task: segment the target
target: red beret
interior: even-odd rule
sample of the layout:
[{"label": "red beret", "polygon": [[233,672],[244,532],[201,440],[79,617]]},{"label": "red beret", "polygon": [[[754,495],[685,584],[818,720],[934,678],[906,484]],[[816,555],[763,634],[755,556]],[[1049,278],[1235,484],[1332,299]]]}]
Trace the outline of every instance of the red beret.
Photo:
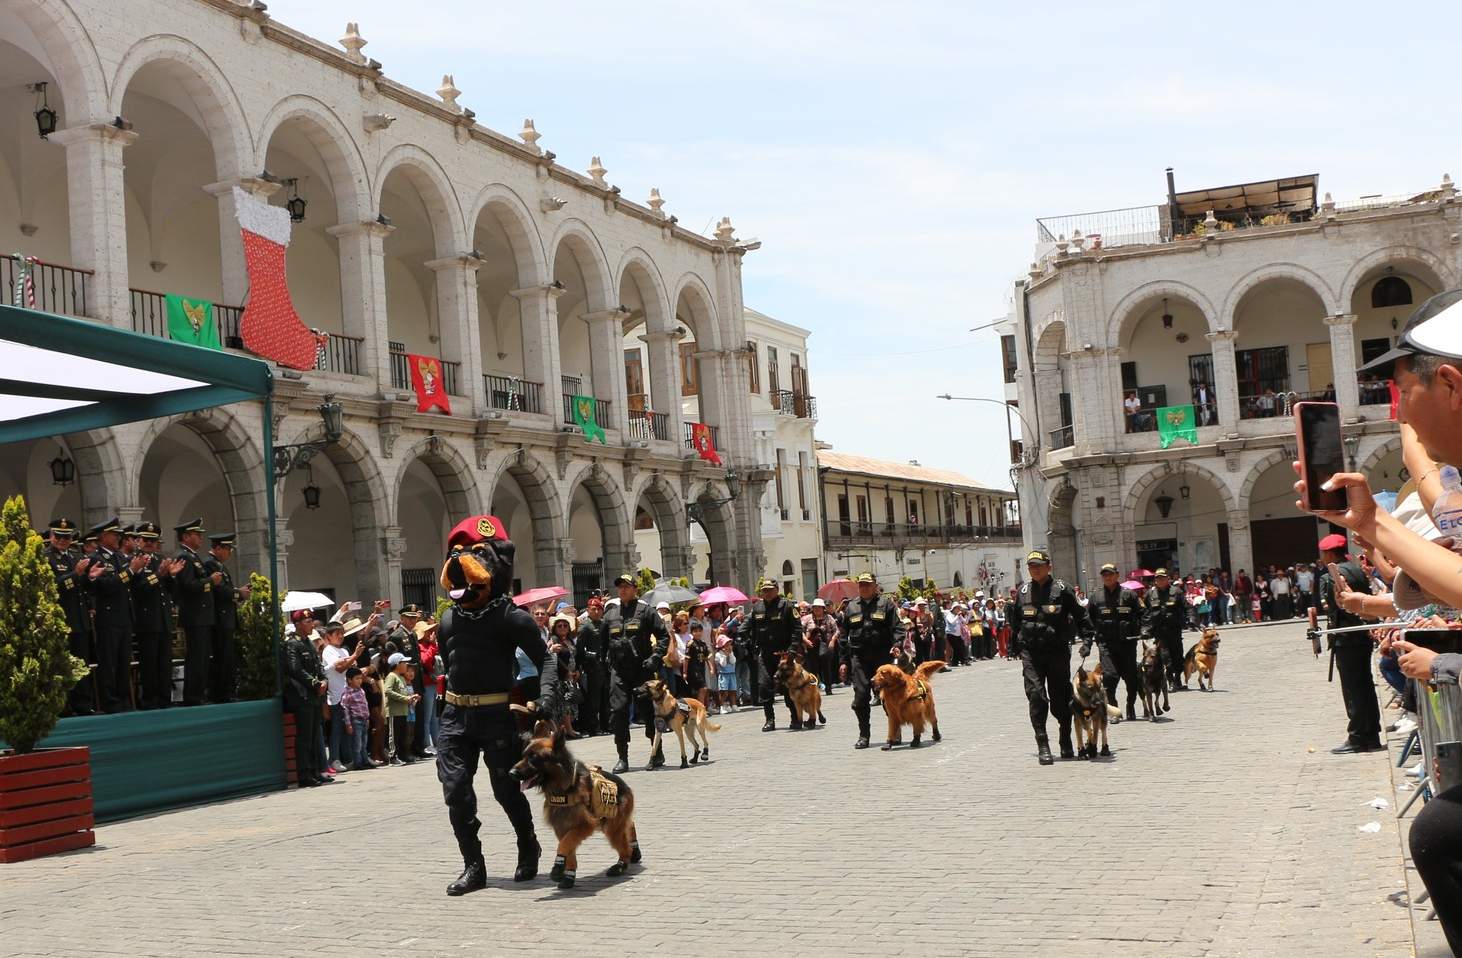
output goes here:
[{"label": "red beret", "polygon": [[464,520],[454,527],[449,534],[447,543],[449,548],[457,546],[469,546],[486,541],[503,541],[509,538],[504,523],[495,516],[479,515]]},{"label": "red beret", "polygon": [[1342,535],[1332,533],[1319,541],[1318,546],[1319,550],[1323,552],[1337,549],[1342,550],[1346,549],[1348,544],[1346,537]]}]

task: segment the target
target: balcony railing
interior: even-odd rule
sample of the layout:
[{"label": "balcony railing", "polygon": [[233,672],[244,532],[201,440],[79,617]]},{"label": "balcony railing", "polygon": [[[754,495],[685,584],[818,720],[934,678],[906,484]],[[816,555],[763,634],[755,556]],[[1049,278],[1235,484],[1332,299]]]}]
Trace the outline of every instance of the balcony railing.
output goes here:
[{"label": "balcony railing", "polygon": [[[32,268],[32,278],[37,310],[85,318],[90,300],[91,271],[44,262],[37,262]],[[17,278],[20,273],[20,263],[13,255],[0,255],[0,300],[11,302]]]},{"label": "balcony railing", "polygon": [[859,544],[893,547],[922,544],[947,544],[974,543],[989,541],[1015,541],[1021,538],[1021,527],[1017,524],[999,526],[918,524],[914,523],[891,523],[832,519],[825,522],[825,533],[829,543],[836,542],[839,546]]},{"label": "balcony railing", "polygon": [[[412,389],[412,384],[408,359],[403,343],[390,342],[391,375],[393,388],[403,390]],[[458,389],[460,374],[460,362],[439,359],[442,370],[443,388],[448,395],[461,395]]]},{"label": "balcony railing", "polygon": [[[166,294],[153,291],[131,288],[129,292],[131,324],[134,331],[165,339],[170,338],[166,305]],[[214,310],[221,344],[227,348],[242,349],[243,345],[240,333],[242,307],[214,304]]]},{"label": "balcony railing", "polygon": [[490,406],[497,409],[541,414],[543,410],[542,401],[542,384],[517,378],[484,374],[484,381]]},{"label": "balcony railing", "polygon": [[1315,401],[1334,402],[1336,398],[1334,390],[1330,390],[1304,392],[1290,391],[1263,394],[1241,395],[1239,401],[1241,419],[1271,418],[1292,416],[1293,404],[1303,401]]},{"label": "balcony railing", "polygon": [[1358,382],[1359,399],[1360,405],[1391,405],[1391,396],[1389,386],[1384,382]]},{"label": "balcony railing", "polygon": [[[702,424],[686,420],[683,424],[683,441],[686,447],[694,450],[694,427]],[[713,447],[719,451],[723,448],[720,443],[719,427],[711,424],[709,428]]]},{"label": "balcony railing", "polygon": [[[609,417],[610,417],[611,405],[610,401],[596,398],[596,420],[600,427],[607,429],[612,428]],[[565,392],[563,396],[563,422],[572,426],[575,422],[573,407],[574,396],[581,394]]]},{"label": "balcony railing", "polygon": [[364,338],[332,333],[327,333],[323,352],[318,361],[315,369],[353,375],[361,375],[360,362],[360,352],[364,342]]},{"label": "balcony railing", "polygon": [[647,410],[638,410],[630,409],[629,414],[629,428],[631,437],[635,439],[669,441],[668,414],[655,412]]},{"label": "balcony railing", "polygon": [[1059,429],[1053,430],[1049,432],[1050,448],[1055,449],[1060,449],[1069,447],[1074,445],[1074,430],[1072,425],[1066,425]]},{"label": "balcony railing", "polygon": [[817,410],[815,398],[809,395],[795,392],[791,390],[770,390],[769,395],[769,400],[773,408],[783,415],[799,417],[817,419]]}]

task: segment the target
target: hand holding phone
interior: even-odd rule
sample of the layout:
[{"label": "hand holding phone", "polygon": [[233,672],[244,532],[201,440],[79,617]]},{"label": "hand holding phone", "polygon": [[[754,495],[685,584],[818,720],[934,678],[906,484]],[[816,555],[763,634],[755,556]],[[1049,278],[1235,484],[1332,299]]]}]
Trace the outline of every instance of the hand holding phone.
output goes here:
[{"label": "hand holding phone", "polygon": [[1343,488],[1328,490],[1322,488],[1334,475],[1346,471],[1340,425],[1340,412],[1337,404],[1325,402],[1299,402],[1294,407],[1296,442],[1301,477],[1305,483],[1301,507],[1311,512],[1344,511],[1347,507],[1347,495]]}]

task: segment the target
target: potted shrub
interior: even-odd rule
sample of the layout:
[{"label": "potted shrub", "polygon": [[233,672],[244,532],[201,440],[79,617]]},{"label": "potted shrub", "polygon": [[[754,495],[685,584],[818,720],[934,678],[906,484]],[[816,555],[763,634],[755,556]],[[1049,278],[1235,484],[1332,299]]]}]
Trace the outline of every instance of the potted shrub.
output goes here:
[{"label": "potted shrub", "polygon": [[68,690],[85,672],[85,664],[69,654],[67,621],[59,602],[55,577],[45,558],[43,540],[32,529],[22,497],[8,498],[0,515],[0,739],[10,746],[0,753],[0,863],[18,861],[95,844],[88,747],[41,749],[36,747],[54,727],[64,707]]}]

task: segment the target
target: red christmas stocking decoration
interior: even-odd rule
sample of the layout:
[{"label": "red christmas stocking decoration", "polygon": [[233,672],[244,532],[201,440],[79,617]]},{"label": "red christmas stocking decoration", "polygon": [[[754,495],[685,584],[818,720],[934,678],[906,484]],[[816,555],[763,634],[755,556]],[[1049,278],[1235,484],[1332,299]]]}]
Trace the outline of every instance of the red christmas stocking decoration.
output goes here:
[{"label": "red christmas stocking decoration", "polygon": [[304,325],[293,306],[286,281],[285,262],[291,227],[288,212],[235,187],[233,193],[237,217],[241,228],[245,259],[250,285],[250,294],[241,319],[241,337],[247,350],[287,367],[302,370],[315,369],[317,358],[317,337]]}]

